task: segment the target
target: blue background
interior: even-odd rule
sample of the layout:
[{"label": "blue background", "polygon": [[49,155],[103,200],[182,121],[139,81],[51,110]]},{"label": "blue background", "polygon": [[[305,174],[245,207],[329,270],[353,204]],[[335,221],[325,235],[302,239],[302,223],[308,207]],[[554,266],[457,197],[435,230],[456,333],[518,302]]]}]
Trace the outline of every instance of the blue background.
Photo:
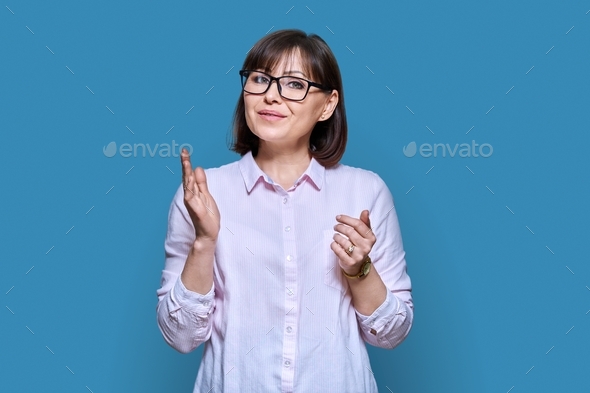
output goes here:
[{"label": "blue background", "polygon": [[[0,391],[121,392],[191,392],[203,347],[185,356],[168,347],[158,329],[155,315],[169,205],[182,177],[178,157],[104,157],[103,148],[110,142],[135,144],[190,143],[193,147],[193,166],[215,167],[240,159],[228,147],[231,117],[240,91],[238,71],[250,47],[269,31],[293,27],[320,34],[334,50],[343,75],[350,136],[343,163],[372,170],[385,179],[395,199],[412,283],[416,317],[409,338],[393,351],[369,347],[369,355],[380,392],[585,392],[589,390],[590,267],[588,261],[590,102],[590,12],[589,1],[403,2],[185,2],[10,2],[0,12],[1,244],[0,287],[3,306],[0,315]],[[473,142],[493,145],[491,157],[406,157],[401,149],[411,142],[460,144]]]}]

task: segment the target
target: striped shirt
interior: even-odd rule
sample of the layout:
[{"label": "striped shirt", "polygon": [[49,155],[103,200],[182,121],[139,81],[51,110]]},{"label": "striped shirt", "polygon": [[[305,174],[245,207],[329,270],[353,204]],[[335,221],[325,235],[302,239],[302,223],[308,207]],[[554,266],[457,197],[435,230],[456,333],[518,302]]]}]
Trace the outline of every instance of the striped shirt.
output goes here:
[{"label": "striped shirt", "polygon": [[[179,277],[195,238],[194,228],[183,201],[184,193],[181,183],[174,195],[169,212],[167,234],[165,240],[165,263],[158,291],[157,322],[165,341],[180,353],[188,353],[204,343],[204,349],[193,393],[248,392],[351,392],[376,393],[377,389],[365,343],[378,347],[392,349],[404,340],[412,327],[413,309],[410,278],[407,273],[401,234],[392,196],[385,182],[374,172],[341,164],[327,169],[312,158],[307,169],[288,190],[271,180],[258,165],[249,151],[236,162],[205,170],[209,189],[219,208],[221,226],[215,251],[213,287],[206,295],[188,290]],[[336,215],[343,214],[358,218],[365,208],[370,212],[372,230],[377,240],[369,254],[373,262],[372,268],[379,274],[388,290],[385,301],[370,315],[362,315],[354,308],[346,277],[342,274],[337,257],[330,247],[335,231]]]}]

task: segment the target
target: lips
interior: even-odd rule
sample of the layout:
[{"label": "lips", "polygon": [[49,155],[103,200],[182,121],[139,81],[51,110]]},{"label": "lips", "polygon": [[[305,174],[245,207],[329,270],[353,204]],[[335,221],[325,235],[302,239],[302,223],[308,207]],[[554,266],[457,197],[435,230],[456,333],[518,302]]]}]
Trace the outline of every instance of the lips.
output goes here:
[{"label": "lips", "polygon": [[283,115],[278,112],[269,110],[263,110],[257,113],[261,114],[259,115],[268,116],[274,116],[282,118],[287,116],[285,116]]}]

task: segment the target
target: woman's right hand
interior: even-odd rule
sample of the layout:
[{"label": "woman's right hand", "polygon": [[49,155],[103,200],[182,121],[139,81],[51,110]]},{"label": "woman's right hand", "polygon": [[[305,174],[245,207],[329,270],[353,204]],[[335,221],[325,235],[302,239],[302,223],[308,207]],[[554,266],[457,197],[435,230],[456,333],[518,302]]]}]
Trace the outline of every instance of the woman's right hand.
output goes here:
[{"label": "woman's right hand", "polygon": [[184,147],[180,155],[183,174],[184,204],[192,220],[195,229],[196,241],[201,241],[210,242],[216,244],[220,227],[220,214],[216,203],[208,190],[206,176],[203,168],[198,167],[193,171],[191,166],[190,155]]}]

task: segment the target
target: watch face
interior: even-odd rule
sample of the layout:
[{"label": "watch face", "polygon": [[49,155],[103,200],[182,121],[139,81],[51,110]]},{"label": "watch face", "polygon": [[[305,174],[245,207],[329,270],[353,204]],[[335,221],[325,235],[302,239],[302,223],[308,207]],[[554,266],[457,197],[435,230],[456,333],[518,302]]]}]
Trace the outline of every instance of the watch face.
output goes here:
[{"label": "watch face", "polygon": [[366,263],[365,265],[364,263],[363,270],[363,276],[368,274],[370,270],[371,266],[371,263]]}]

